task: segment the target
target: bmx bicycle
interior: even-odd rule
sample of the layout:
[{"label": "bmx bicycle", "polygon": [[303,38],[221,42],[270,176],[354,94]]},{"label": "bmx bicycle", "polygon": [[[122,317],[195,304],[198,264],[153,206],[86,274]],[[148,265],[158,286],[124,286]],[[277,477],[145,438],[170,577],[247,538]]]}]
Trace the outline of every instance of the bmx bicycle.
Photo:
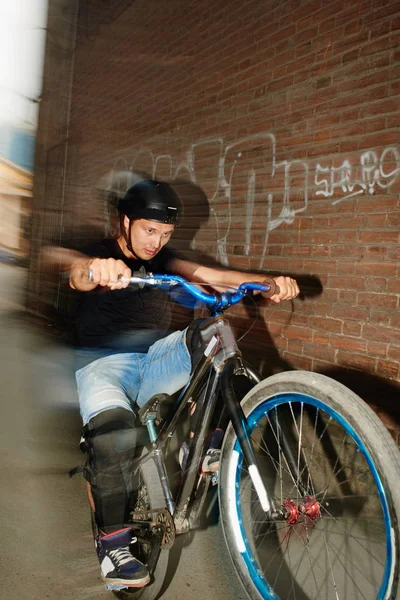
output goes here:
[{"label": "bmx bicycle", "polygon": [[[169,554],[176,536],[198,527],[210,485],[217,482],[220,517],[227,546],[238,576],[251,600],[386,600],[399,598],[399,565],[400,465],[398,449],[385,427],[366,403],[342,384],[321,374],[303,371],[289,371],[276,374],[264,379],[244,361],[224,311],[256,290],[273,295],[275,284],[242,283],[237,290],[209,294],[179,276],[135,273],[130,283],[143,285],[180,286],[208,307],[209,317],[203,320],[200,331],[205,350],[189,382],[172,403],[170,397],[162,394],[152,397],[138,413],[148,432],[149,442],[135,459],[132,471],[137,491],[128,523],[135,533],[152,578],[149,585],[141,589],[114,589],[115,595],[123,600],[154,600],[160,596],[167,571]],[[166,466],[174,434],[192,402],[196,405],[194,435],[189,441],[187,461],[177,490],[172,489]],[[224,432],[218,472],[202,469],[212,433],[216,428]],[[248,382],[250,390],[241,400],[235,384],[242,379]]]}]

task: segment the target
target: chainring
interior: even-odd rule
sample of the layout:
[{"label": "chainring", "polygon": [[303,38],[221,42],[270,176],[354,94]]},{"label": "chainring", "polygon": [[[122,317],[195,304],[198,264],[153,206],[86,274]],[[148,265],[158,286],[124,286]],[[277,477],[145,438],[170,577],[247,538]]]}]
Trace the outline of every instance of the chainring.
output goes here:
[{"label": "chainring", "polygon": [[130,521],[137,522],[145,522],[153,526],[161,525],[164,531],[161,546],[162,549],[169,549],[173,546],[175,539],[175,526],[173,518],[170,513],[165,507],[161,509],[152,509],[148,510],[144,509],[134,511],[130,513]]}]

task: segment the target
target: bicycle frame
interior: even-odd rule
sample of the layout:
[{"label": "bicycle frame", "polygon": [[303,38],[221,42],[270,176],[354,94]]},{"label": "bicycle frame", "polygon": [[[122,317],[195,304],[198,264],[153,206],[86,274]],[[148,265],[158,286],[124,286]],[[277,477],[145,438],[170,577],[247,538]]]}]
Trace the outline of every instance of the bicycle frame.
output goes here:
[{"label": "bicycle frame", "polygon": [[[258,469],[250,440],[248,424],[238,399],[233,389],[232,380],[235,374],[245,374],[254,385],[262,379],[255,371],[244,367],[241,353],[237,346],[231,329],[226,319],[221,315],[206,320],[202,328],[206,333],[204,337],[209,341],[204,353],[189,382],[178,398],[172,415],[157,433],[154,422],[155,414],[149,414],[145,421],[153,447],[149,454],[135,462],[134,469],[138,469],[140,465],[151,457],[154,457],[162,484],[167,508],[173,516],[178,534],[189,530],[190,503],[198,480],[201,460],[203,456],[205,441],[210,429],[211,422],[216,406],[219,387],[228,416],[234,428],[248,465],[249,473],[263,509],[272,515],[277,515],[273,502],[264,485]],[[175,502],[172,494],[164,461],[163,453],[172,435],[189,402],[194,396],[196,400],[196,410],[198,414],[193,440],[190,446],[187,469]],[[208,488],[207,484],[200,492],[204,497]],[[199,499],[196,506],[202,508],[203,502]]]}]

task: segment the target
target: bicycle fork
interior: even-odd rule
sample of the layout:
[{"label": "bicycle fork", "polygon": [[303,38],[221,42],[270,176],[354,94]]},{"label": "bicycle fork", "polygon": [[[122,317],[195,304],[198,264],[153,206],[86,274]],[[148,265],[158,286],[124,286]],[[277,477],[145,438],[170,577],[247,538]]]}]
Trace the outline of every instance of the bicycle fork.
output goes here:
[{"label": "bicycle fork", "polygon": [[230,358],[227,362],[222,375],[222,392],[225,404],[238,440],[243,452],[243,455],[247,463],[249,474],[264,512],[272,514],[276,513],[275,506],[262,480],[253,449],[250,440],[250,434],[247,420],[245,416],[240,403],[232,387],[232,383],[236,361],[235,358]]},{"label": "bicycle fork", "polygon": [[[248,467],[248,471],[262,508],[271,519],[292,522],[298,518],[298,509],[290,499],[281,507],[277,508],[262,479],[250,438],[250,429],[240,403],[232,387],[232,382],[236,361],[232,357],[226,364],[222,376],[222,391],[225,404],[234,429]],[[286,466],[292,478],[305,501],[300,511],[309,515],[312,520],[317,509],[313,498],[308,496],[307,487],[303,482],[301,465],[297,463],[288,440],[288,434],[277,421],[272,414],[269,418],[276,433],[279,437]]]}]

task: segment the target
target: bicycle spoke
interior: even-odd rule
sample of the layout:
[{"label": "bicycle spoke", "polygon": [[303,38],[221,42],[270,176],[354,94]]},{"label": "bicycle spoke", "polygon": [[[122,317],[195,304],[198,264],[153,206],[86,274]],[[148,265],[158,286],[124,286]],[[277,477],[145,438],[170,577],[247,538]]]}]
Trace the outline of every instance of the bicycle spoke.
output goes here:
[{"label": "bicycle spoke", "polygon": [[[362,571],[348,556],[348,554],[346,554],[346,564],[349,565],[353,566],[355,570],[359,572],[362,576],[364,578],[374,587],[376,587],[376,582],[373,581],[369,579],[369,575],[367,570]],[[330,545],[337,550],[339,550],[338,546],[334,543],[335,542],[330,541]],[[343,563],[342,565],[346,571],[347,573],[347,568]],[[338,556],[338,560],[340,561],[339,554]]]}]

